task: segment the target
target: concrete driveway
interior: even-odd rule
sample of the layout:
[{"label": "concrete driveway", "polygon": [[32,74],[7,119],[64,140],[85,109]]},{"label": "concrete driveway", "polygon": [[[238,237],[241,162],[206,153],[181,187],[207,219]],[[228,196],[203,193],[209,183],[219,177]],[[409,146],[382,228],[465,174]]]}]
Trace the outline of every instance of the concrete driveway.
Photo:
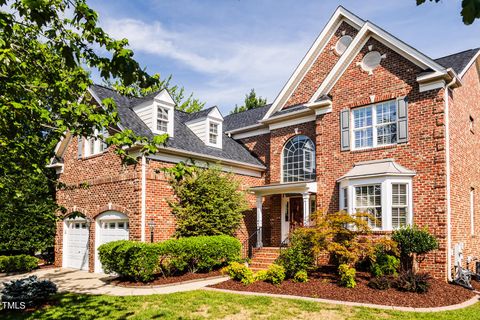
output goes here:
[{"label": "concrete driveway", "polygon": [[48,279],[52,281],[57,285],[60,292],[68,292],[86,294],[101,294],[117,296],[140,295],[161,294],[165,294],[195,290],[214,284],[228,280],[228,277],[215,278],[185,283],[173,284],[150,288],[128,288],[110,285],[109,281],[113,277],[103,274],[91,273],[75,269],[63,268],[56,268],[52,269],[47,269],[39,270],[25,274],[8,276],[10,275],[0,275],[0,288],[4,287],[1,283],[15,279],[23,278],[32,275],[36,275],[42,279]]}]

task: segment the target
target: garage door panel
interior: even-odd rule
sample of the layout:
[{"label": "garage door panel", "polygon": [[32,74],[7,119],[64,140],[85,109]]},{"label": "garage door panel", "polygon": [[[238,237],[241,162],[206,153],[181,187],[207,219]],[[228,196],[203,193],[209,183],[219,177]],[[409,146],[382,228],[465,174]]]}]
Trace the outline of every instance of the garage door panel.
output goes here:
[{"label": "garage door panel", "polygon": [[[129,240],[129,225],[128,220],[120,220],[118,219],[113,221],[111,220],[100,220],[99,225],[98,232],[97,237],[98,235],[98,246],[110,242],[120,240]],[[100,261],[97,259],[97,271],[103,272],[102,270]],[[97,256],[98,258],[98,250],[97,252]]]},{"label": "garage door panel", "polygon": [[79,269],[88,270],[88,257],[89,249],[88,251],[89,232],[88,227],[86,221],[74,221],[66,223],[66,231],[65,240],[64,253],[66,257],[65,262],[66,267],[74,268]]}]

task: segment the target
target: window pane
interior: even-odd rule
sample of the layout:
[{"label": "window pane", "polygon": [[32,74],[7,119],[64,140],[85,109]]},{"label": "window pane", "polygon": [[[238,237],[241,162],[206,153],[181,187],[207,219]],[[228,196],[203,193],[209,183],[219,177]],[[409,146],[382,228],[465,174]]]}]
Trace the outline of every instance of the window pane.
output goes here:
[{"label": "window pane", "polygon": [[364,214],[368,214],[372,217],[365,217],[368,221],[369,225],[373,228],[380,229],[382,226],[382,219],[381,196],[381,185],[367,185],[365,186],[359,186],[355,187],[355,212]]},{"label": "window pane", "polygon": [[397,131],[396,123],[386,125],[378,126],[377,129],[377,145],[381,145],[390,144],[396,143],[396,129]]},{"label": "window pane", "polygon": [[373,130],[370,126],[370,128],[360,129],[358,129],[354,131],[355,141],[355,148],[359,148],[372,147],[373,145]]},{"label": "window pane", "polygon": [[407,224],[408,207],[407,188],[407,184],[392,184],[392,226],[394,229],[402,227]]},{"label": "window pane", "polygon": [[286,143],[283,152],[283,157],[282,176],[284,182],[305,181],[310,181],[315,179],[315,150],[313,142],[307,136],[295,136]]}]

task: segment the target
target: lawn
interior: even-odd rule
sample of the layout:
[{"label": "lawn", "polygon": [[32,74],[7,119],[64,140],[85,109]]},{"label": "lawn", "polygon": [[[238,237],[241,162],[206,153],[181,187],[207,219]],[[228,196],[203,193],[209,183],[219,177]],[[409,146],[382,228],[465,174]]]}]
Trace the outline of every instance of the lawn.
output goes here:
[{"label": "lawn", "polygon": [[117,297],[67,294],[58,295],[56,304],[30,314],[6,314],[0,311],[0,319],[136,319],[297,319],[398,319],[480,319],[480,303],[462,310],[437,313],[417,313],[397,312],[364,308],[329,305],[306,301],[264,297],[246,296],[208,291],[192,291],[192,292],[162,295]]}]

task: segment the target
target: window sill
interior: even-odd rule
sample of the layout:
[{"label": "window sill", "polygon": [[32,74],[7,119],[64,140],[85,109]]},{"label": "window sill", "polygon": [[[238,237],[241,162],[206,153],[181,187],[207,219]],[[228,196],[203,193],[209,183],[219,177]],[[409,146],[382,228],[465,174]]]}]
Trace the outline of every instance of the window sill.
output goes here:
[{"label": "window sill", "polygon": [[400,145],[405,145],[403,144],[393,144],[391,145],[381,146],[369,148],[360,149],[344,150],[348,152],[349,151],[352,153],[361,153],[380,150],[392,149],[397,147]]}]

